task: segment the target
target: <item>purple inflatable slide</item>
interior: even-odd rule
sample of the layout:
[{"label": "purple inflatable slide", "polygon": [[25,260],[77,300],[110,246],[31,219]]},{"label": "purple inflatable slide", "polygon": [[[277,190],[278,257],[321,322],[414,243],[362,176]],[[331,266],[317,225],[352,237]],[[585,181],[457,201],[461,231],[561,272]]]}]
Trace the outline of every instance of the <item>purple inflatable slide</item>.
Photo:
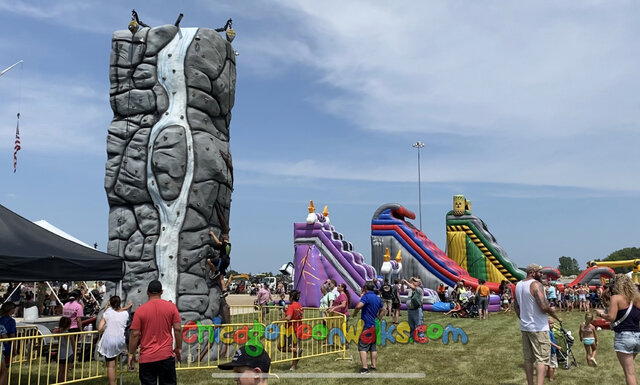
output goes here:
[{"label": "purple inflatable slide", "polygon": [[294,264],[295,268],[294,283],[294,288],[301,292],[300,302],[302,306],[319,307],[321,295],[320,286],[328,279],[333,279],[339,284],[343,282],[347,285],[351,300],[350,308],[356,305],[360,296],[362,287],[366,281],[377,279],[376,269],[365,263],[362,254],[353,250],[353,245],[348,241],[330,225],[328,213],[325,208],[324,214],[315,213],[312,204],[309,209],[309,214],[305,223],[294,223],[294,245],[295,251]]}]

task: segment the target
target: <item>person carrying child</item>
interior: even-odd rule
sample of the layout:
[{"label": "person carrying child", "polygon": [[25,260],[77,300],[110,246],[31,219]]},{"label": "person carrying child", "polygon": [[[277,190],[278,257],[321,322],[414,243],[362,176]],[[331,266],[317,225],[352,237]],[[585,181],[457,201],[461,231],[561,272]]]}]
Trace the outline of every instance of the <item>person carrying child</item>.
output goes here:
[{"label": "person carrying child", "polygon": [[595,326],[592,323],[594,318],[591,313],[585,313],[585,322],[581,323],[579,332],[579,336],[584,345],[586,354],[586,358],[588,366],[598,366],[595,358],[597,351],[597,335]]},{"label": "person carrying child", "polygon": [[554,376],[555,370],[558,366],[557,357],[557,350],[562,350],[561,346],[557,344],[557,341],[553,332],[554,322],[550,316],[548,319],[549,327],[549,335],[551,348],[550,351],[550,358],[547,370],[547,376],[550,382],[554,382]]}]

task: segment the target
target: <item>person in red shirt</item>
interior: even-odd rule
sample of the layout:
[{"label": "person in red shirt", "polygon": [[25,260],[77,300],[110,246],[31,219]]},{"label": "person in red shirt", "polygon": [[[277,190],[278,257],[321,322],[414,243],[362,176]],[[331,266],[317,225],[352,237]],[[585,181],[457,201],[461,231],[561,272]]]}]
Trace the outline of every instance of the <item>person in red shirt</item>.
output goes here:
[{"label": "person in red shirt", "polygon": [[[176,385],[175,359],[181,361],[182,347],[181,321],[179,313],[176,307],[173,303],[161,299],[162,291],[162,285],[159,281],[155,280],[149,283],[147,293],[149,300],[135,311],[132,323],[130,327],[131,333],[129,347],[129,369],[134,370],[134,354],[140,342],[139,378],[142,385]],[[173,347],[175,334],[175,350]]]},{"label": "person in red shirt", "polygon": [[[300,292],[296,290],[292,290],[289,294],[290,305],[288,306],[284,317],[279,321],[294,321],[281,324],[284,330],[280,330],[281,340],[281,344],[278,345],[280,351],[289,352],[293,352],[293,357],[296,358],[300,356],[302,352],[302,348],[298,348],[297,337],[296,335],[298,326],[302,324],[300,321],[303,317],[303,310],[301,304],[298,302],[300,297]],[[293,360],[290,370],[296,370],[299,360]]]}]

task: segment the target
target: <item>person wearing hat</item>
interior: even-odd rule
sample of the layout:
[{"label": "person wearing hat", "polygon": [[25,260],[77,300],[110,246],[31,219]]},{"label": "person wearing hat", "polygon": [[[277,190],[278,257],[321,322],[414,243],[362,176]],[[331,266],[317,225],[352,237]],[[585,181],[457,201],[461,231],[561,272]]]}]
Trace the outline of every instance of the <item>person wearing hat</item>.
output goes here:
[{"label": "person wearing hat", "polygon": [[[139,378],[142,385],[156,385],[159,380],[160,385],[176,384],[175,360],[182,360],[182,335],[180,314],[173,303],[161,299],[162,291],[162,285],[157,279],[148,284],[147,293],[149,300],[135,311],[130,328],[129,357],[128,361],[129,369],[134,370],[134,354],[140,343],[139,372]],[[173,350],[174,334],[176,348]]]},{"label": "person wearing hat", "polygon": [[269,356],[263,349],[259,355],[258,352],[253,352],[250,346],[247,352],[247,344],[237,350],[231,362],[218,365],[218,368],[222,370],[234,370],[238,375],[236,379],[237,384],[242,385],[248,384],[259,385],[266,385],[271,361]]},{"label": "person wearing hat", "polygon": [[550,362],[551,344],[549,333],[548,315],[562,323],[562,319],[557,316],[554,309],[547,300],[544,288],[541,282],[542,276],[542,266],[535,264],[531,264],[526,268],[527,278],[517,283],[515,291],[514,309],[520,321],[520,328],[522,335],[524,366],[528,385],[533,385],[534,363],[537,373],[537,385],[543,385],[546,372],[546,365]]}]

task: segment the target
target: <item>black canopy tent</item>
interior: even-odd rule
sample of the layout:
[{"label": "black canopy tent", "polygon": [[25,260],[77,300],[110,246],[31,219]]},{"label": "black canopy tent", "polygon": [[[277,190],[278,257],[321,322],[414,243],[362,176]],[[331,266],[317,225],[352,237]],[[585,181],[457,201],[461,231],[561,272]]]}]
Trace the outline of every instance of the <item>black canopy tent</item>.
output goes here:
[{"label": "black canopy tent", "polygon": [[39,226],[0,205],[0,282],[97,280],[112,281],[119,281],[123,278],[124,266],[123,259],[70,241]]}]

